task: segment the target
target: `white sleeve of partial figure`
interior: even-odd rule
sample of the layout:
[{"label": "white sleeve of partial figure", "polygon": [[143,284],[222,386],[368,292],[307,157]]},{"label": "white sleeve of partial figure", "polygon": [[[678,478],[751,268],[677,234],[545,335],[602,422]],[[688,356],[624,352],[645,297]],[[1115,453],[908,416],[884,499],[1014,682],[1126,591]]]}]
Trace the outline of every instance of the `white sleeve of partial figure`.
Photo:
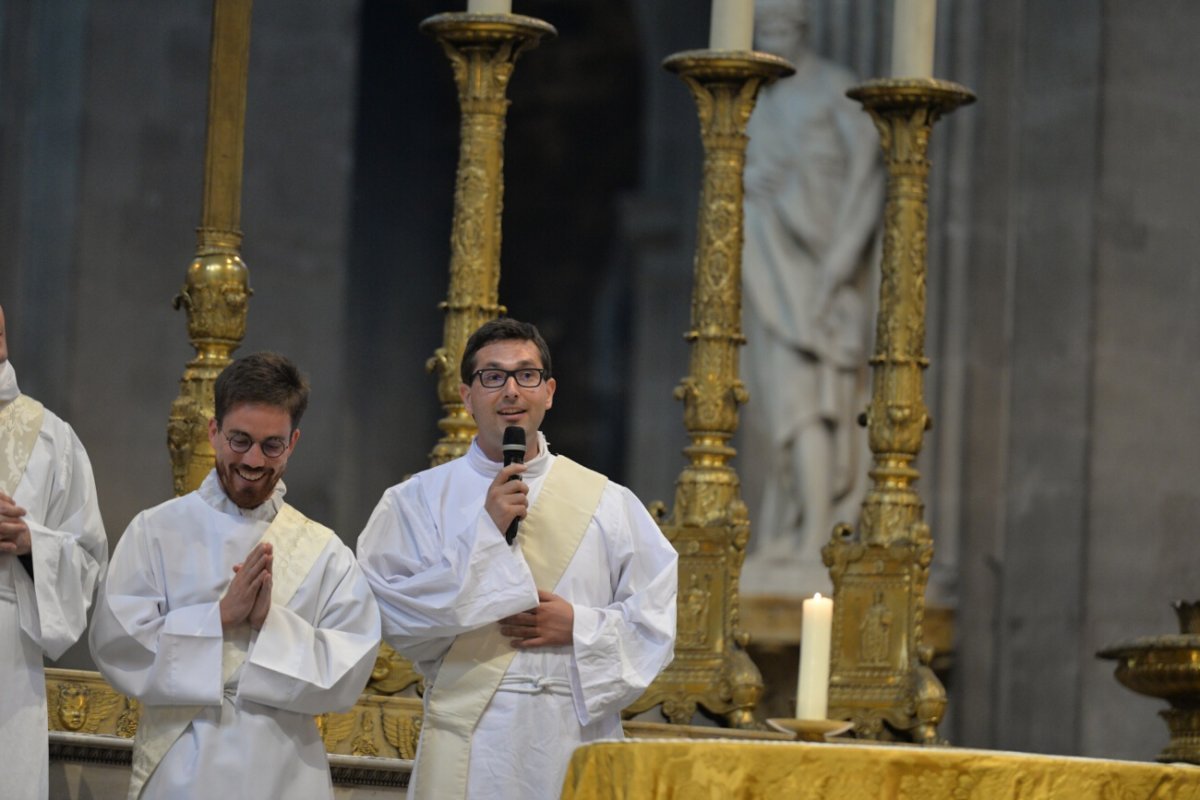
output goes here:
[{"label": "white sleeve of partial figure", "polygon": [[[143,514],[132,521],[115,548],[106,579],[100,589],[90,632],[91,653],[99,670],[114,688],[149,705],[192,704],[207,705],[220,704],[222,696],[222,655],[223,633],[218,600],[182,606],[163,613],[167,606],[161,569],[172,560],[169,554],[151,554]],[[172,574],[173,580],[186,580],[185,570]]]},{"label": "white sleeve of partial figure", "polygon": [[[13,498],[16,504],[30,510],[24,519],[30,529],[32,577],[23,569],[15,570],[20,623],[23,631],[53,660],[61,656],[87,629],[87,615],[97,584],[107,564],[107,539],[100,513],[91,466],[83,446],[68,425],[47,411],[39,437]],[[45,509],[44,515],[33,511]]]},{"label": "white sleeve of partial figure", "polygon": [[676,627],[677,554],[643,506],[628,489],[610,484],[592,521],[606,539],[613,562],[613,575],[598,576],[615,586],[610,605],[596,608],[574,605],[572,686],[581,724],[618,711],[637,699],[673,658]]}]

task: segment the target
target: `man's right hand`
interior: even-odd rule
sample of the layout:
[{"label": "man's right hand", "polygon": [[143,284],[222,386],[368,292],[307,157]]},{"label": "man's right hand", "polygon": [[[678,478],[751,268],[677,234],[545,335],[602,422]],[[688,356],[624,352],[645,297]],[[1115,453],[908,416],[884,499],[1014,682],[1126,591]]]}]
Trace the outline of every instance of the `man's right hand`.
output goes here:
[{"label": "man's right hand", "polygon": [[[234,577],[225,595],[220,602],[221,620],[223,629],[246,622],[253,622],[253,616],[260,616],[259,627],[266,614],[266,610],[258,607],[261,602],[266,602],[269,610],[269,602],[271,579],[272,545],[268,543],[259,543],[250,552],[242,563],[234,566]],[[266,586],[266,601],[260,601],[260,594]],[[256,610],[260,613],[252,615]]]},{"label": "man's right hand", "polygon": [[28,525],[23,518],[27,513],[26,509],[15,504],[12,497],[0,491],[0,553],[19,555],[28,555],[31,551],[31,538]]},{"label": "man's right hand", "polygon": [[525,517],[528,509],[528,486],[521,480],[510,480],[514,476],[518,476],[526,470],[526,464],[514,463],[503,468],[489,486],[485,503],[485,509],[502,534],[507,530],[513,519]]}]

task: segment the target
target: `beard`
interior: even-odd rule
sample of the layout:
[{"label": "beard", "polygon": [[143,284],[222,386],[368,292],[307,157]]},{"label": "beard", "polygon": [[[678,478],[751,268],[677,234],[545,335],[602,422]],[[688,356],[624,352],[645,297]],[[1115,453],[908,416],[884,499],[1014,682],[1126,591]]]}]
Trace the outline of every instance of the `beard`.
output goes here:
[{"label": "beard", "polygon": [[254,469],[238,464],[221,463],[218,459],[216,467],[220,483],[226,495],[240,508],[251,509],[258,507],[269,498],[283,474],[283,469],[276,470],[265,467]]}]

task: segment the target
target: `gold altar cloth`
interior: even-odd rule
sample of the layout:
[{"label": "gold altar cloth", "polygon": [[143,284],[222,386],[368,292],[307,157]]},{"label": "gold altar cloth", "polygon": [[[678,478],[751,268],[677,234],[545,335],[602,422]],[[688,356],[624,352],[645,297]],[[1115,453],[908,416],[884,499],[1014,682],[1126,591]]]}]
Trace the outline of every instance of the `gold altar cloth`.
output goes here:
[{"label": "gold altar cloth", "polygon": [[895,746],[853,743],[750,742],[726,740],[630,740],[589,744],[577,749],[569,765],[562,800],[793,800],[1101,800],[1200,800],[1200,767],[936,747]]}]

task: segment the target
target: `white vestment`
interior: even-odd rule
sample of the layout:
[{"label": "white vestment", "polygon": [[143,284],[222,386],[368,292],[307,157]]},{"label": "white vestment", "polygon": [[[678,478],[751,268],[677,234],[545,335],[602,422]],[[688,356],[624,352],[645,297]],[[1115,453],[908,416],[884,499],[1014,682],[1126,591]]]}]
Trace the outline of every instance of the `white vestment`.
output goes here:
[{"label": "white vestment", "polygon": [[[672,658],[676,621],[677,554],[640,502],[629,490],[610,481],[572,559],[555,587],[543,587],[573,603],[574,614],[573,644],[519,651],[473,733],[467,780],[468,798],[559,798],[570,754],[579,743],[622,736],[620,711],[638,697]],[[430,683],[435,683],[442,660],[457,635],[538,606],[537,588],[522,555],[520,535],[510,548],[483,506],[488,487],[501,467],[473,444],[465,457],[420,473],[385,492],[358,542],[359,559],[379,601],[385,640],[411,660]],[[531,508],[555,459],[539,433],[539,455],[528,462],[523,478],[530,488]],[[414,782],[420,781],[420,752]]]},{"label": "white vestment", "polygon": [[[222,632],[219,601],[234,575],[232,567],[243,561],[263,536],[283,504],[284,485],[280,481],[272,497],[256,509],[241,510],[225,495],[214,470],[196,491],[143,512],[133,520],[118,543],[97,603],[90,638],[92,653],[100,671],[115,688],[150,706],[204,706],[159,763],[142,790],[143,798],[331,798],[332,788],[324,745],[313,716],[353,706],[373,669],[380,631],[378,608],[349,548],[333,537],[286,606],[273,604],[260,631],[254,632],[247,624]],[[223,650],[230,647],[245,651],[245,662],[222,683]]]},{"label": "white vestment", "polygon": [[[6,765],[0,783],[0,795],[17,798],[46,798],[48,793],[47,709],[42,656],[58,659],[84,632],[95,587],[107,561],[107,540],[98,505],[92,470],[86,452],[70,426],[47,409],[22,477],[15,487],[0,485],[27,513],[24,519],[30,531],[33,577],[15,555],[0,555],[0,708],[0,751]],[[0,408],[8,405],[20,394],[11,362],[0,363]],[[15,433],[0,426],[0,448]]]}]

